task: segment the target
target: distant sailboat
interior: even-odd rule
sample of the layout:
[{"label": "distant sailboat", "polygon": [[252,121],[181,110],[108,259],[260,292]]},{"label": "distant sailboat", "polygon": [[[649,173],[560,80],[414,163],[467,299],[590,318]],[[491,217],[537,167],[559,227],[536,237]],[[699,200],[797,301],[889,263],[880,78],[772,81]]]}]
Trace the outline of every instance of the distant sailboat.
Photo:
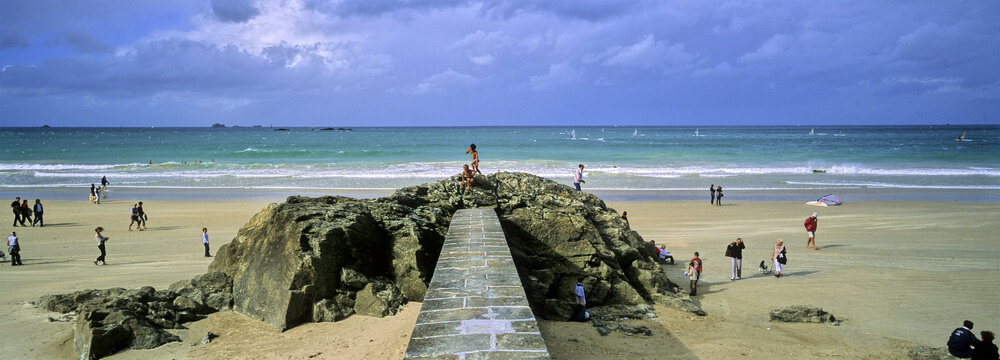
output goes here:
[{"label": "distant sailboat", "polygon": [[812,135],[813,135],[815,134],[814,129],[811,129],[809,133],[807,134]]},{"label": "distant sailboat", "polygon": [[695,134],[692,136],[698,137],[705,136],[700,134],[699,129],[696,129]]},{"label": "distant sailboat", "polygon": [[966,132],[963,131],[960,137],[954,140],[959,141],[972,141],[971,139],[967,139],[965,138]]},{"label": "distant sailboat", "polygon": [[638,131],[639,130],[635,129],[632,135],[633,136],[638,136]]},{"label": "distant sailboat", "polygon": [[570,139],[572,140],[576,140],[576,135],[575,130],[573,130],[571,131],[571,135]]}]

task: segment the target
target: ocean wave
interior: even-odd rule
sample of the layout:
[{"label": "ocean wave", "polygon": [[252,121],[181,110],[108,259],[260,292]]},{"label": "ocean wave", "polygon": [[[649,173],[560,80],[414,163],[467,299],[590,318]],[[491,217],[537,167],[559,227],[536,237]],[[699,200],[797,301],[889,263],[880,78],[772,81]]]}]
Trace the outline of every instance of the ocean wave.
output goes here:
[{"label": "ocean wave", "polygon": [[1000,190],[1000,185],[928,185],[906,184],[879,182],[811,182],[787,181],[783,183],[794,185],[806,185],[832,187],[846,187],[869,188],[885,188],[908,189],[950,189],[973,190]]},{"label": "ocean wave", "polygon": [[22,163],[8,164],[4,164],[0,163],[0,171],[7,170],[20,170],[24,171],[41,170],[51,171],[66,170],[100,170],[136,166],[141,164],[110,164],[96,165],[64,164],[26,164]]}]

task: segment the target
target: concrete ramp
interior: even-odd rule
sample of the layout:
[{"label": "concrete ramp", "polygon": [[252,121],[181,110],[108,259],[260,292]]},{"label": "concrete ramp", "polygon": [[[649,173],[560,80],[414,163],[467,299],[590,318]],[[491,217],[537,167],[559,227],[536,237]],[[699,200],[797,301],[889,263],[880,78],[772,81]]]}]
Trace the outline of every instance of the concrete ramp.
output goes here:
[{"label": "concrete ramp", "polygon": [[528,303],[497,215],[492,209],[462,209],[454,214],[439,258],[406,352],[405,359],[551,359]]}]

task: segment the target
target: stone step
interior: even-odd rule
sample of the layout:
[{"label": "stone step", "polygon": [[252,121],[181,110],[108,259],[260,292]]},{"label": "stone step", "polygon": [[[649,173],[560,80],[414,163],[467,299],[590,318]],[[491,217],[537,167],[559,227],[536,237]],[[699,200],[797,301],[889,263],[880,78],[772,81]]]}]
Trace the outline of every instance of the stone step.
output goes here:
[{"label": "stone step", "polygon": [[492,209],[461,209],[454,214],[420,312],[416,321],[404,359],[551,359],[528,303],[497,215]]}]

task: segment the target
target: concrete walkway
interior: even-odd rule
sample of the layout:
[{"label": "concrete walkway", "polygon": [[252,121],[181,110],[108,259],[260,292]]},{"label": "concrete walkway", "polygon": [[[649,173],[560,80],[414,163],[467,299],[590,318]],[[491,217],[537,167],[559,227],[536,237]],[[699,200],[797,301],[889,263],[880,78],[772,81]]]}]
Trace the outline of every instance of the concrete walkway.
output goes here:
[{"label": "concrete walkway", "polygon": [[549,354],[528,303],[496,213],[490,209],[463,209],[454,213],[443,247],[405,354],[405,359],[550,359]]}]

